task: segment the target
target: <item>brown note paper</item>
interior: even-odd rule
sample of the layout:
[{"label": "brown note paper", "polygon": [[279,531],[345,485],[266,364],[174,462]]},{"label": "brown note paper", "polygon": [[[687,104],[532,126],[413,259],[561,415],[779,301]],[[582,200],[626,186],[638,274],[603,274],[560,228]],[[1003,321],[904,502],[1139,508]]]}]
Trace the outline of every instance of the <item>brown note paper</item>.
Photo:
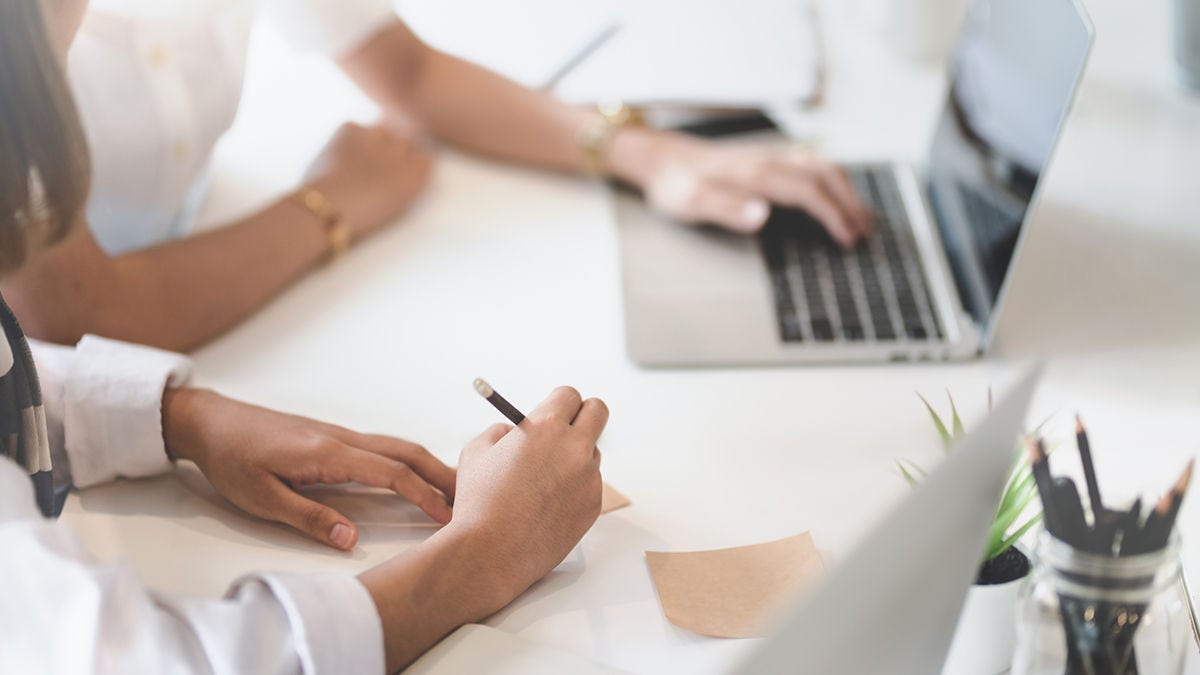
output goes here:
[{"label": "brown note paper", "polygon": [[666,617],[676,626],[714,637],[743,638],[764,636],[767,622],[802,588],[813,582],[823,571],[822,561],[809,532],[767,543],[709,551],[685,552],[646,552],[647,562]]},{"label": "brown note paper", "polygon": [[601,510],[601,514],[607,513],[630,505],[631,503],[630,499],[623,495],[610,485],[606,481],[603,485],[603,489]]}]

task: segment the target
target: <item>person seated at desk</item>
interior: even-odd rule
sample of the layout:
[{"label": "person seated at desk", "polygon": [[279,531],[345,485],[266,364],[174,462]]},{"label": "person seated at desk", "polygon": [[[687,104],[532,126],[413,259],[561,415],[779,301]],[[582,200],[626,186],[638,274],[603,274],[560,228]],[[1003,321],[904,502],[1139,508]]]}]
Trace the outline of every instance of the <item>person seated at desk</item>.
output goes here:
[{"label": "person seated at desk", "polygon": [[[393,119],[416,134],[405,137],[382,127],[343,126],[311,166],[302,187],[256,213],[214,231],[183,239],[190,215],[203,196],[203,179],[214,145],[232,123],[241,93],[248,38],[259,0],[95,0],[71,57],[71,68],[96,166],[90,228],[80,227],[59,246],[5,282],[2,288],[32,336],[70,345],[86,332],[186,352],[225,332],[328,257],[396,219],[413,203],[427,183],[433,159],[426,138],[489,157],[554,170],[608,175],[640,189],[658,210],[684,221],[716,223],[747,234],[764,226],[771,203],[806,208],[843,244],[850,247],[868,231],[870,217],[843,172],[831,163],[747,148],[733,148],[679,134],[615,124],[595,112],[569,106],[427,46],[393,13],[391,0],[275,0],[278,23],[298,46],[324,51]],[[43,0],[58,14],[80,15],[89,0]]]},{"label": "person seated at desk", "polygon": [[[457,473],[416,445],[265,410],[187,386],[189,362],[179,355],[87,335],[75,349],[26,341],[16,318],[0,298],[0,622],[0,673],[372,673],[398,670],[456,627],[494,614],[565,558],[599,515],[602,487],[596,441],[608,421],[608,409],[597,399],[584,400],[571,388],[557,388],[520,426],[494,425],[464,447]],[[175,598],[147,589],[125,561],[102,563],[90,557],[66,525],[47,518],[60,512],[68,488],[169,470],[172,459],[193,460],[222,495],[252,514],[288,523],[325,543],[348,550],[358,536],[345,517],[292,491],[292,486],[353,481],[397,490],[445,525],[424,542],[355,578],[333,574],[252,574],[237,581],[224,599]],[[75,22],[68,14],[46,23],[37,0],[4,0],[0,10],[0,278],[19,271],[80,226],[90,173],[84,137],[60,66]],[[46,25],[59,29],[52,40]]]}]

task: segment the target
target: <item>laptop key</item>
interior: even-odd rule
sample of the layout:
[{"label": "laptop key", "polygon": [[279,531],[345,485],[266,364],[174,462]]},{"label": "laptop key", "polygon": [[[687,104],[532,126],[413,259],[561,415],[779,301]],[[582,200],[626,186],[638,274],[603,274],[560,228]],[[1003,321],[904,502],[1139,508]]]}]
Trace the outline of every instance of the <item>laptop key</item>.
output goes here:
[{"label": "laptop key", "polygon": [[811,323],[814,338],[819,341],[833,341],[834,337],[833,328],[831,322],[827,319],[818,319],[814,318]]}]

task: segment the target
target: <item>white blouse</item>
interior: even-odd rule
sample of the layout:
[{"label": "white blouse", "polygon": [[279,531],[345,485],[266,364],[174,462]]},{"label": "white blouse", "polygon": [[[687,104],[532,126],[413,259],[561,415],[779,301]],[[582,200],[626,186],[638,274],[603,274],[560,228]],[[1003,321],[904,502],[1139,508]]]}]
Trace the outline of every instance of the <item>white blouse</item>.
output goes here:
[{"label": "white blouse", "polygon": [[390,0],[93,0],[70,53],[68,70],[92,154],[94,172],[88,219],[100,245],[113,254],[158,244],[186,233],[203,197],[205,175],[215,144],[234,122],[242,90],[251,27],[263,9],[296,47],[337,55],[350,50],[395,17]]},{"label": "white blouse", "polygon": [[[223,599],[175,598],[145,587],[128,561],[98,562],[84,548],[65,523],[45,519],[35,505],[31,479],[12,460],[0,456],[0,643],[0,673],[40,674],[45,673],[257,673],[381,673],[384,669],[382,626],[370,595],[354,577],[345,575],[255,574],[236,581]],[[161,401],[164,387],[186,383],[191,364],[180,355],[88,336],[74,349],[30,341],[39,375],[53,456],[65,447],[75,485],[83,487],[118,477],[144,476],[170,469],[162,440]],[[13,365],[7,341],[0,334],[0,365]]]}]

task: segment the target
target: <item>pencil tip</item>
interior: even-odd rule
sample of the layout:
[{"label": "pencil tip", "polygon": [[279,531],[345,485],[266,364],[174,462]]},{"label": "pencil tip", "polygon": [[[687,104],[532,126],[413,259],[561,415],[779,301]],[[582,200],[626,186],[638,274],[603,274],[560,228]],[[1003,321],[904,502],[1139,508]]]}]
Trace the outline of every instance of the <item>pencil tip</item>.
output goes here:
[{"label": "pencil tip", "polygon": [[1031,463],[1037,463],[1041,461],[1044,456],[1040,440],[1036,439],[1032,436],[1026,435],[1023,440]]},{"label": "pencil tip", "polygon": [[474,388],[482,397],[486,398],[490,397],[494,394],[494,390],[492,388],[486,381],[481,378],[475,378],[473,384]]},{"label": "pencil tip", "polygon": [[1179,480],[1176,485],[1176,492],[1180,494],[1186,491],[1190,483],[1195,461],[1193,458],[1187,464]]},{"label": "pencil tip", "polygon": [[1075,429],[1077,434],[1082,434],[1084,431],[1084,427],[1080,415],[1076,412],[1075,419]]}]

